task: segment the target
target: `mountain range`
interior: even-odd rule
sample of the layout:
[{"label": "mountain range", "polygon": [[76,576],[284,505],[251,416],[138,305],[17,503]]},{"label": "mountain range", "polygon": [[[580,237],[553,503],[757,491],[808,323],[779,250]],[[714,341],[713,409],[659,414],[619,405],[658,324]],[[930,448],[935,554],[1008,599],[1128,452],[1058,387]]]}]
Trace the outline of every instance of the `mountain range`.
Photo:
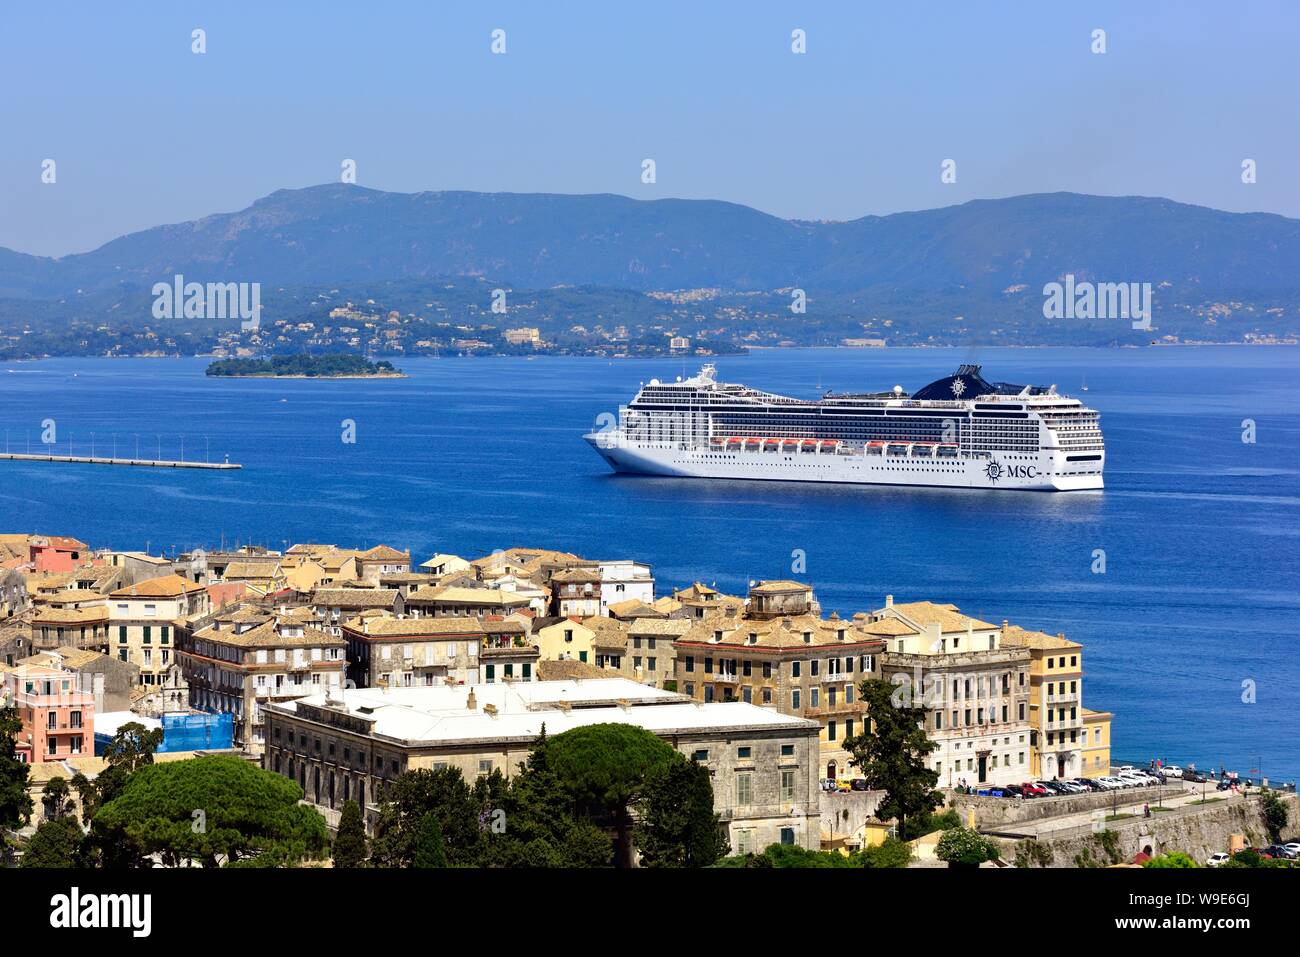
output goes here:
[{"label": "mountain range", "polygon": [[579,195],[447,192],[404,194],[335,184],[274,192],[243,210],[128,234],[90,252],[53,259],[0,248],[0,299],[45,300],[126,290],[146,290],[178,273],[200,282],[254,281],[276,286],[472,277],[533,290],[568,285],[647,291],[716,288],[739,292],[798,288],[836,298],[865,296],[893,302],[915,295],[992,301],[1012,287],[1027,286],[1031,294],[1068,273],[1098,282],[1150,282],[1183,301],[1300,303],[1300,221],[1265,213],[1231,213],[1155,198],[1052,193],[973,201],[942,208],[833,222],[788,221],[732,202],[679,199],[638,200],[611,194]]}]

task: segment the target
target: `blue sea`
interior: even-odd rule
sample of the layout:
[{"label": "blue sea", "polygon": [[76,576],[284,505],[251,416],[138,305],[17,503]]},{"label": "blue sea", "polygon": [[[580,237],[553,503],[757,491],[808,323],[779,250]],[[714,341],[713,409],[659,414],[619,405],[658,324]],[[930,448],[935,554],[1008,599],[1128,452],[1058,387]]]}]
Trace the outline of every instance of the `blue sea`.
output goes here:
[{"label": "blue sea", "polygon": [[[1085,644],[1085,705],[1115,712],[1113,753],[1119,758],[1219,765],[1289,781],[1300,777],[1300,660],[1294,647],[1300,615],[1300,350],[1288,348],[1169,347],[1128,350],[1042,349],[775,350],[719,359],[720,378],[808,397],[825,390],[914,389],[973,360],[994,380],[1056,384],[1100,409],[1108,450],[1105,492],[1068,494],[882,489],[615,477],[580,438],[602,412],[615,412],[643,380],[693,374],[697,366],[674,359],[512,358],[402,360],[407,379],[316,381],[205,378],[205,359],[68,359],[0,364],[0,423],[11,451],[39,446],[43,420],[55,420],[58,452],[109,454],[149,456],[225,459],[244,464],[241,471],[160,470],[0,461],[0,530],[74,535],[96,546],[171,552],[253,541],[276,549],[299,541],[408,547],[417,562],[441,550],[471,557],[512,545],[547,546],[599,558],[633,557],[652,562],[662,592],[698,579],[737,593],[752,579],[796,576],[812,581],[827,613],[879,608],[885,599],[949,601],[980,618],[1064,634]],[[1093,573],[1095,549],[1105,550],[1105,574]],[[796,549],[806,557],[806,573],[791,572]],[[1247,418],[1255,423],[1255,442],[1241,441]],[[345,419],[355,423],[355,443],[344,443]]]}]

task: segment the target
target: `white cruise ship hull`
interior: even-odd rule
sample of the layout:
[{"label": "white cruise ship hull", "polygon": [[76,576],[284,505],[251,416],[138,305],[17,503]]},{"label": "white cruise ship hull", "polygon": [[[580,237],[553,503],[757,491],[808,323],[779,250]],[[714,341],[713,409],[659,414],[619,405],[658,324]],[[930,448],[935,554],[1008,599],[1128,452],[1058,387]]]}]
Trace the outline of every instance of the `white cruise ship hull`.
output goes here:
[{"label": "white cruise ship hull", "polygon": [[684,447],[678,443],[629,442],[616,430],[586,434],[585,439],[617,473],[734,480],[757,480],[998,490],[1055,491],[1102,490],[1104,454],[1089,462],[1067,462],[1064,452],[1042,450],[1035,454],[994,453],[983,455],[945,457],[824,452],[744,450],[731,451]]}]

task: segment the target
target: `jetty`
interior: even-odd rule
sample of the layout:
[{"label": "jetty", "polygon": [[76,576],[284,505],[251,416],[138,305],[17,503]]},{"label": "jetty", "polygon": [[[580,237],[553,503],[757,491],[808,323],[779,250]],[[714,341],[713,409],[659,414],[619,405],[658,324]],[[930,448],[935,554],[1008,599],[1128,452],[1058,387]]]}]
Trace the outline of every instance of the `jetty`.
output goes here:
[{"label": "jetty", "polygon": [[128,466],[151,468],[176,468],[222,470],[234,470],[243,468],[241,464],[226,461],[220,462],[103,457],[97,456],[21,453],[0,452],[0,460],[73,463],[86,464]]}]

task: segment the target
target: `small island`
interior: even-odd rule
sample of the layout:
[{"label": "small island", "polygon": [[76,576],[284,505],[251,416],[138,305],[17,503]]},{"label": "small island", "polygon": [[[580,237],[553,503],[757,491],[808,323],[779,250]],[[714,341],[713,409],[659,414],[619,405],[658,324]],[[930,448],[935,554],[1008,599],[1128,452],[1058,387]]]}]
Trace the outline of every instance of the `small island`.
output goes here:
[{"label": "small island", "polygon": [[233,358],[214,361],[206,369],[206,376],[225,377],[316,378],[401,378],[405,375],[388,361],[373,362],[360,355],[350,354],[306,355],[300,354],[255,358]]}]

